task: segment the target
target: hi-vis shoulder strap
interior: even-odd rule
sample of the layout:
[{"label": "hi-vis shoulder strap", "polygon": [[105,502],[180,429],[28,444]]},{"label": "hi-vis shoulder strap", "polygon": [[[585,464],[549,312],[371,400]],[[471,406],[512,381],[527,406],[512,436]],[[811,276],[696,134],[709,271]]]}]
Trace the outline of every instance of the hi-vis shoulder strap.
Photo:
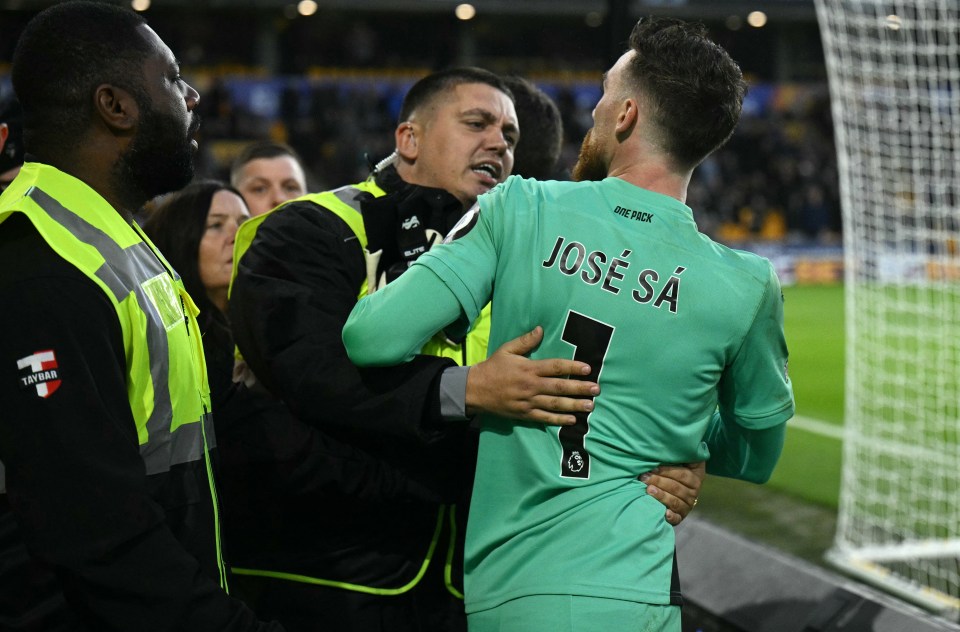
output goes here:
[{"label": "hi-vis shoulder strap", "polygon": [[[379,197],[385,195],[385,191],[375,184],[371,178],[363,182],[320,193],[310,194],[284,203],[269,212],[246,221],[240,226],[235,239],[232,276],[228,299],[238,272],[240,261],[254,240],[261,224],[275,213],[282,212],[288,204],[299,202],[310,202],[334,213],[346,222],[358,239],[363,251],[367,265],[367,278],[371,276],[371,258],[367,250],[367,237],[361,212],[361,200],[368,196]],[[366,296],[368,283],[364,281],[358,296]],[[372,269],[375,275],[377,261],[373,260]]]}]

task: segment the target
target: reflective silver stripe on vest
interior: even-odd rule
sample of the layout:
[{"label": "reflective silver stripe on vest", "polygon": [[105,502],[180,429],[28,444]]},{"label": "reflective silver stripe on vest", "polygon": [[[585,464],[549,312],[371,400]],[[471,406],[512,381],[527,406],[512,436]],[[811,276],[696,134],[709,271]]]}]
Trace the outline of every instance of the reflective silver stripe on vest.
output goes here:
[{"label": "reflective silver stripe on vest", "polygon": [[[147,317],[146,334],[154,396],[154,405],[146,424],[148,439],[139,449],[148,475],[168,471],[172,465],[198,460],[204,454],[200,423],[183,424],[174,434],[170,431],[173,415],[168,384],[169,374],[167,333],[158,310],[140,284],[160,274],[169,274],[150,247],[142,241],[124,249],[105,233],[68,210],[40,189],[33,187],[28,193],[29,197],[78,240],[95,248],[106,261],[96,272],[96,276],[110,289],[118,303],[133,292],[141,310]],[[198,421],[207,424],[208,431],[213,425],[208,417]],[[212,440],[213,434],[210,430],[208,435]]]},{"label": "reflective silver stripe on vest", "polygon": [[336,198],[359,213],[361,212],[360,202],[362,197],[366,192],[352,185],[349,185],[330,191]]}]

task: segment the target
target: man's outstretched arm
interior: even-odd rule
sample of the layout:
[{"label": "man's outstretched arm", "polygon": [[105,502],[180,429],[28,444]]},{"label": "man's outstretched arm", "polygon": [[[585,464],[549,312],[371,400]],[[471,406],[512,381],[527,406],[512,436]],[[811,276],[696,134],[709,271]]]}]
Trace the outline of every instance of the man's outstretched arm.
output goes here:
[{"label": "man's outstretched arm", "polygon": [[[568,374],[589,375],[590,367],[584,363],[566,359],[531,360],[523,356],[537,347],[543,332],[538,328],[506,343],[486,360],[471,367],[467,377],[466,394],[467,411],[470,415],[484,412],[516,419],[559,425],[575,423],[573,412],[593,409],[591,398],[600,392],[596,383],[565,379]],[[464,316],[455,296],[434,272],[423,266],[415,266],[385,288],[359,302],[353,310],[343,330],[343,341],[350,359],[359,366],[388,366],[410,361],[433,334]],[[383,323],[392,323],[390,328],[383,327]]]}]

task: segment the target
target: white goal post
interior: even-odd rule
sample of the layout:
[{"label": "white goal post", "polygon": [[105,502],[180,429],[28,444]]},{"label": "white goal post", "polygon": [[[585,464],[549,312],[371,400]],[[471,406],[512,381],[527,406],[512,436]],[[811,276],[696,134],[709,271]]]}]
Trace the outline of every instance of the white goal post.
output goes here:
[{"label": "white goal post", "polygon": [[827,559],[836,566],[915,603],[955,618],[960,612],[960,2],[956,0],[815,0],[827,65],[839,165],[844,239],[846,327],[846,384],[844,455],[837,534]]}]

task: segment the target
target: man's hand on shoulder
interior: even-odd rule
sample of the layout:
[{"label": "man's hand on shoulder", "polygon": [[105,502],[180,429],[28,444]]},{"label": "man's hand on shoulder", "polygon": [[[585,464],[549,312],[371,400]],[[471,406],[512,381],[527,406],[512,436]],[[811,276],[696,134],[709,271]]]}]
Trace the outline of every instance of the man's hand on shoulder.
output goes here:
[{"label": "man's hand on shoulder", "polygon": [[532,360],[524,356],[540,345],[544,331],[539,327],[504,344],[486,360],[471,367],[467,377],[466,409],[469,416],[483,412],[514,419],[539,422],[550,425],[572,425],[577,421],[572,413],[593,411],[593,397],[599,394],[599,387],[596,383],[567,377],[590,375],[591,368],[585,363],[567,359]]}]

